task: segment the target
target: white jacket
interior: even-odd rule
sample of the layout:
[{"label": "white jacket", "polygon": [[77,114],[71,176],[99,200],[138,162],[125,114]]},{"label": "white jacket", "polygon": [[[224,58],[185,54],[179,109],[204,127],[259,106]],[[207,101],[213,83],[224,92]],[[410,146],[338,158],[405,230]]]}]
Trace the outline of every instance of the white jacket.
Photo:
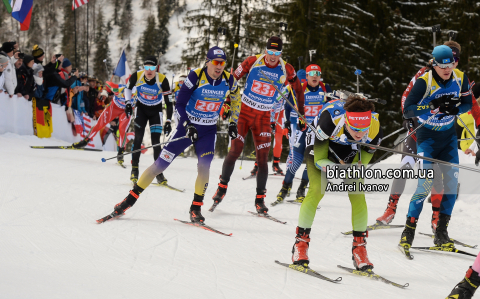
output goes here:
[{"label": "white jacket", "polygon": [[15,89],[17,85],[17,81],[16,72],[15,68],[14,63],[17,60],[13,57],[11,57],[7,67],[6,68],[3,73],[4,78],[5,77],[4,81],[5,80],[3,89],[6,90],[9,95],[14,95],[15,93]]},{"label": "white jacket", "polygon": [[5,92],[4,84],[5,80],[4,71],[1,76],[0,74],[0,90],[4,90]]}]

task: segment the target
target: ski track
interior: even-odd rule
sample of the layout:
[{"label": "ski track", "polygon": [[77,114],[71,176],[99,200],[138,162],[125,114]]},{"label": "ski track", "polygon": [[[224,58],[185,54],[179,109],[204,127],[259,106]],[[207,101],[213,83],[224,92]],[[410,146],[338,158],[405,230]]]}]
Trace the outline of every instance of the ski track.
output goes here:
[{"label": "ski track", "polygon": [[[269,214],[288,223],[282,224],[247,213],[254,210],[255,180],[242,180],[254,164],[246,160],[243,171],[235,168],[226,197],[213,213],[208,212],[216,189],[223,159],[214,159],[210,173],[210,187],[206,192],[203,212],[207,224],[233,236],[227,237],[177,222],[174,218],[187,220],[196,178],[196,158],[177,159],[165,173],[170,185],[187,189],[184,193],[152,186],[145,191],[135,205],[123,217],[100,224],[94,222],[111,212],[115,204],[123,200],[132,186],[129,181],[130,167],[126,158],[127,170],[116,166],[114,160],[102,164],[99,159],[116,154],[111,152],[90,152],[30,149],[29,145],[66,145],[61,141],[7,133],[0,136],[0,163],[6,171],[0,173],[2,194],[0,198],[0,253],[0,287],[3,298],[225,298],[298,298],[298,292],[319,295],[323,298],[444,298],[461,279],[475,258],[441,252],[425,252],[413,250],[414,260],[408,260],[396,249],[402,229],[371,231],[367,240],[369,257],[374,264],[376,273],[397,283],[410,283],[409,287],[402,290],[378,281],[369,280],[343,271],[337,265],[352,267],[351,254],[352,238],[339,232],[351,230],[351,209],[348,197],[341,195],[327,194],[322,200],[312,228],[309,254],[312,268],[330,278],[343,277],[342,283],[333,284],[275,264],[274,260],[290,263],[300,205],[282,204],[269,208]],[[472,245],[479,244],[480,223],[476,219],[480,210],[480,204],[475,195],[462,194],[457,202],[449,229],[451,237]],[[431,246],[434,240],[418,232],[430,233],[431,206],[426,202],[415,236],[414,246]],[[386,208],[388,194],[366,194],[369,211],[368,224],[373,224]],[[406,194],[401,197],[393,224],[403,224],[411,196]],[[275,200],[282,181],[268,176],[266,204]],[[152,154],[141,155],[140,173],[152,163]],[[475,254],[479,250],[457,246],[462,250]],[[295,180],[292,191],[301,183]]]}]

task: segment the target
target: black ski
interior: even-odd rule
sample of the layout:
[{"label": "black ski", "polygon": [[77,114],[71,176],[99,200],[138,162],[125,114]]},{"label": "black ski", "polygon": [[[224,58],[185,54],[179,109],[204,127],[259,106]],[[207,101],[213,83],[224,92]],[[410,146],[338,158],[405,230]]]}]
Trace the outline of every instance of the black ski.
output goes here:
[{"label": "black ski", "polygon": [[72,150],[89,151],[104,151],[100,149],[80,148],[74,148],[71,146],[30,146],[31,148],[38,149],[63,149]]},{"label": "black ski", "polygon": [[410,249],[406,246],[404,246],[398,245],[399,250],[404,254],[407,259],[411,260],[415,257],[414,256],[410,254]]},{"label": "black ski", "polygon": [[112,212],[112,213],[100,219],[99,219],[95,221],[99,224],[103,223],[112,219],[116,219],[126,214],[123,213],[118,215],[114,213],[116,212]]},{"label": "black ski", "polygon": [[209,231],[222,235],[227,236],[232,236],[232,233],[228,234],[224,233],[213,228],[204,224],[197,223],[185,221],[177,219],[173,219],[176,221],[178,221],[185,224],[198,227],[206,230]]},{"label": "black ski", "polygon": [[122,163],[118,163],[117,161],[117,165],[118,165],[125,169],[128,168]]},{"label": "black ski", "polygon": [[165,183],[152,183],[152,185],[163,187],[165,187],[172,190],[180,192],[184,192],[186,190],[184,189],[179,189],[169,185]]},{"label": "black ski", "polygon": [[472,254],[458,249],[454,247],[432,246],[434,247],[412,247],[410,248],[415,249],[427,251],[439,251],[448,252],[457,253],[470,256],[477,257],[477,255],[476,254]]},{"label": "black ski", "polygon": [[211,212],[213,212],[218,205],[220,203],[215,203],[215,201],[209,210]]},{"label": "black ski", "polygon": [[[376,223],[373,225],[367,226],[367,231],[385,229],[398,228],[402,228],[405,226],[403,225],[385,225],[381,223]],[[353,231],[349,231],[347,232],[343,232],[341,233],[345,235],[349,235],[353,234]]]},{"label": "black ski", "polygon": [[256,178],[256,175],[250,175],[250,176],[242,178],[244,180],[255,178]]},{"label": "black ski", "polygon": [[[286,200],[287,203],[296,204],[300,204],[301,206],[302,202],[301,201],[293,200]],[[316,209],[318,210],[322,207],[319,206],[318,205]]]},{"label": "black ski", "polygon": [[336,266],[347,271],[353,274],[369,278],[374,280],[381,281],[387,284],[400,288],[405,288],[409,286],[409,283],[402,285],[389,280],[379,275],[374,273],[370,268],[366,271],[362,271],[351,268],[346,267],[339,265]]},{"label": "black ski", "polygon": [[[474,246],[466,244],[466,243],[461,242],[451,238],[449,239],[455,244],[460,245],[465,247],[474,249],[477,248],[478,245],[474,245]],[[420,232],[420,234],[431,237],[432,238],[436,237],[432,234],[429,234],[423,233]]]},{"label": "black ski", "polygon": [[268,219],[273,221],[276,222],[283,224],[285,224],[288,222],[281,221],[267,214],[263,214],[263,213],[261,214],[249,211],[248,212],[250,213],[255,216],[256,216]]},{"label": "black ski", "polygon": [[285,174],[281,173],[277,173],[276,172],[272,173],[269,173],[269,175],[278,176],[285,177]]},{"label": "black ski", "polygon": [[337,279],[332,279],[325,276],[315,271],[307,266],[308,267],[305,267],[301,265],[289,264],[280,262],[277,260],[274,262],[285,267],[298,271],[317,278],[327,281],[335,283],[342,281],[342,277],[338,277]]}]

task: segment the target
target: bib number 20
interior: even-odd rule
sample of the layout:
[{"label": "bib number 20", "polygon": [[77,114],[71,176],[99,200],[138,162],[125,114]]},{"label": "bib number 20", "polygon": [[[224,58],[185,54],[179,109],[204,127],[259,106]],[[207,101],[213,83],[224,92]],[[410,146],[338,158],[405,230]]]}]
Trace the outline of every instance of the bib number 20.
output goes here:
[{"label": "bib number 20", "polygon": [[201,100],[197,100],[195,107],[196,110],[203,112],[216,112],[219,110],[221,102],[210,102]]}]

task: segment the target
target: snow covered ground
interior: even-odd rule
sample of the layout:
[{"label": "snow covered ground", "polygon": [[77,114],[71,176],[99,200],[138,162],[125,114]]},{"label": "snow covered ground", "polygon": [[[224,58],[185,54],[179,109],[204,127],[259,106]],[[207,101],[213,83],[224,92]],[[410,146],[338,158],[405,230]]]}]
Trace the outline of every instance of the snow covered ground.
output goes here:
[{"label": "snow covered ground", "polygon": [[[254,209],[255,181],[240,179],[248,175],[253,163],[247,160],[240,171],[238,162],[224,201],[213,214],[208,211],[223,161],[214,158],[203,213],[208,224],[222,231],[234,233],[232,237],[226,237],[177,222],[173,218],[188,220],[188,210],[193,196],[196,173],[196,159],[180,158],[164,173],[171,185],[187,189],[184,194],[152,185],[144,192],[135,206],[122,218],[99,225],[95,221],[111,212],[114,205],[122,200],[131,188],[129,180],[130,169],[121,169],[112,160],[102,164],[100,158],[114,156],[114,152],[91,152],[30,149],[29,145],[66,145],[61,141],[9,134],[0,135],[0,164],[3,170],[0,174],[0,298],[285,298],[444,298],[461,279],[475,258],[445,253],[414,251],[415,259],[409,262],[396,248],[402,229],[396,229],[370,232],[367,248],[376,272],[398,283],[411,283],[405,290],[344,272],[337,265],[351,266],[351,236],[344,236],[339,232],[351,230],[350,205],[347,197],[329,194],[323,199],[312,229],[309,255],[312,268],[332,278],[343,277],[342,283],[334,284],[276,265],[274,259],[289,263],[300,205],[283,204],[270,208],[270,214],[289,223],[284,225],[250,215],[247,211]],[[475,195],[465,195],[457,202],[449,229],[450,236],[470,244],[479,244],[479,220],[480,204]],[[368,194],[369,224],[382,214],[387,202],[387,196]],[[268,191],[267,202],[273,202],[283,179],[270,176],[267,187]],[[426,203],[417,231],[430,233],[430,205]],[[409,197],[401,198],[394,224],[404,224]],[[432,240],[417,233],[414,246],[432,245]],[[140,166],[142,172],[153,160],[152,155],[142,155]],[[477,255],[478,249],[458,248]],[[300,181],[296,180],[292,190],[296,190]]]}]

